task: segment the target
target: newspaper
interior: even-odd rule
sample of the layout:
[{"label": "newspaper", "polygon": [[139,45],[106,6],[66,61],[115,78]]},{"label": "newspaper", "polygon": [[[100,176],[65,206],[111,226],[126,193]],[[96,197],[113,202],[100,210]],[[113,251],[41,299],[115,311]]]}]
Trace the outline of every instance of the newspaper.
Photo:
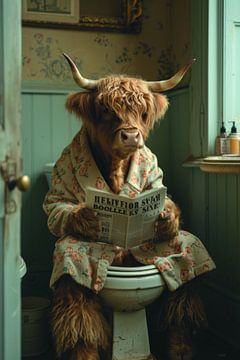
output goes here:
[{"label": "newspaper", "polygon": [[127,249],[137,245],[147,240],[154,238],[154,224],[159,214],[163,210],[166,194],[166,187],[162,186],[161,188],[154,188],[143,192],[133,199],[126,196],[118,195],[88,187],[86,193],[86,202],[89,207],[95,210],[100,221],[100,226],[99,241],[106,243],[115,244]]}]

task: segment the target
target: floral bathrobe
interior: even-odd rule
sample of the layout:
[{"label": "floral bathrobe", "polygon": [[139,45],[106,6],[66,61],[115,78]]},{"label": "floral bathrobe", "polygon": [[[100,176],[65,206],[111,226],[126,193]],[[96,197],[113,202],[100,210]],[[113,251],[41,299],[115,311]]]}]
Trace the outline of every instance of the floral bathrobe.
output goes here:
[{"label": "floral bathrobe", "polygon": [[[44,209],[48,216],[48,225],[51,232],[60,238],[56,243],[53,260],[53,269],[50,284],[53,288],[55,282],[64,274],[70,274],[75,281],[97,292],[101,290],[105,281],[108,267],[114,260],[117,244],[109,244],[98,242],[89,242],[83,236],[75,237],[69,234],[66,224],[69,214],[78,203],[85,201],[85,191],[88,186],[110,192],[111,190],[103,178],[92,156],[88,143],[85,128],[82,128],[77,134],[70,145],[65,148],[61,156],[54,166],[51,187],[44,201]],[[186,282],[203,273],[215,268],[214,263],[200,240],[193,235],[185,231],[180,231],[178,236],[170,241],[158,244],[151,240],[130,249],[133,256],[142,264],[154,264],[159,270],[169,290],[173,291]],[[122,195],[126,195],[132,198],[146,189],[161,187],[163,174],[157,163],[157,158],[145,145],[144,148],[136,151],[132,157],[130,168],[126,181],[120,193]]]}]

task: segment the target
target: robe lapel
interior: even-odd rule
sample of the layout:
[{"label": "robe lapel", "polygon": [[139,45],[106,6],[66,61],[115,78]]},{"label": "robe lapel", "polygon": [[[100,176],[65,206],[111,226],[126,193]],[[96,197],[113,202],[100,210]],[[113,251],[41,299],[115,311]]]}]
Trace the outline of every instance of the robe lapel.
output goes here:
[{"label": "robe lapel", "polygon": [[[88,142],[85,128],[82,128],[73,140],[71,148],[71,155],[72,167],[74,170],[74,174],[78,182],[85,192],[87,187],[91,187],[108,192],[112,192],[112,191],[101,174],[92,155]],[[119,195],[125,195],[132,198],[136,197],[140,193],[141,193],[146,185],[147,180],[150,169],[151,161],[150,157],[151,153],[148,154],[148,150],[145,146],[144,151],[137,150],[132,157],[129,170],[126,181]]]},{"label": "robe lapel", "polygon": [[125,183],[122,189],[120,194],[124,195],[123,194],[133,198],[143,191],[146,186],[148,175],[149,174],[151,161],[148,155],[148,152],[146,147],[144,147],[144,150],[137,150],[132,156],[129,170],[127,178]]},{"label": "robe lapel", "polygon": [[71,157],[73,168],[75,172],[75,176],[81,187],[85,191],[87,187],[91,187],[108,192],[111,192],[111,190],[105,181],[100,172],[92,155],[89,147],[85,128],[82,128],[78,134],[74,138],[71,149]]}]

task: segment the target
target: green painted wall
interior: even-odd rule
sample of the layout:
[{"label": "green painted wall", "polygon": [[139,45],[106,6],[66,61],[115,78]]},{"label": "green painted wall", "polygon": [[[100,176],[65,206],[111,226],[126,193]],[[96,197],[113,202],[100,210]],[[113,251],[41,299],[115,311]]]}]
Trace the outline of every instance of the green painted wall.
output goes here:
[{"label": "green painted wall", "polygon": [[[219,121],[224,119],[228,131],[230,126],[228,122],[239,115],[239,102],[236,102],[238,78],[240,73],[238,64],[239,44],[239,0],[191,0],[192,34],[192,53],[198,59],[193,69],[190,94],[191,114],[186,132],[190,127],[189,140],[190,144],[189,155],[199,156],[214,153],[214,142],[219,126]],[[239,198],[240,176],[235,174],[209,174],[201,172],[198,168],[185,169],[189,172],[190,187],[189,218],[190,229],[203,239],[217,265],[217,270],[212,273],[202,289],[211,326],[214,331],[239,347],[240,323],[240,292],[239,284],[240,280],[238,267],[239,257],[240,232],[239,228],[240,218],[240,203]],[[173,144],[177,137],[170,133],[170,140]],[[181,184],[174,186],[181,190]]]},{"label": "green painted wall", "polygon": [[[210,327],[220,336],[239,347],[240,325],[240,278],[239,274],[240,240],[240,174],[206,174],[196,167],[187,168],[182,166],[183,161],[190,155],[191,144],[198,140],[199,132],[191,133],[191,121],[189,114],[190,98],[188,90],[176,94],[170,98],[171,106],[168,114],[169,128],[168,146],[169,162],[169,188],[174,200],[179,204],[183,212],[183,227],[198,236],[204,243],[217,265],[217,269],[209,275],[203,283],[202,293],[208,315]],[[192,133],[193,138],[189,139]]]},{"label": "green painted wall", "polygon": [[29,271],[23,280],[23,289],[25,294],[42,294],[48,292],[48,281],[51,264],[52,254],[55,238],[49,234],[46,224],[46,217],[42,209],[42,203],[48,188],[46,179],[43,170],[45,164],[56,160],[65,146],[70,142],[73,136],[80,127],[80,122],[68,115],[64,107],[66,94],[56,94],[46,91],[39,93],[24,90],[22,96],[22,125],[23,159],[23,172],[31,177],[31,189],[23,195],[22,214],[22,255],[26,262]]}]

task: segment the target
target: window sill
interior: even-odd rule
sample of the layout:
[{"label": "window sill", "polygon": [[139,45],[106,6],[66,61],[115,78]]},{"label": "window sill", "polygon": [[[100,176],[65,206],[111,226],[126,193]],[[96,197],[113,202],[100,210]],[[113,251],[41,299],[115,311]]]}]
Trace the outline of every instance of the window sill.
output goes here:
[{"label": "window sill", "polygon": [[234,174],[240,173],[240,155],[238,156],[229,155],[226,155],[222,156],[209,156],[202,158],[189,158],[184,161],[183,166],[186,167],[197,167],[204,172],[213,173],[236,173]]}]

